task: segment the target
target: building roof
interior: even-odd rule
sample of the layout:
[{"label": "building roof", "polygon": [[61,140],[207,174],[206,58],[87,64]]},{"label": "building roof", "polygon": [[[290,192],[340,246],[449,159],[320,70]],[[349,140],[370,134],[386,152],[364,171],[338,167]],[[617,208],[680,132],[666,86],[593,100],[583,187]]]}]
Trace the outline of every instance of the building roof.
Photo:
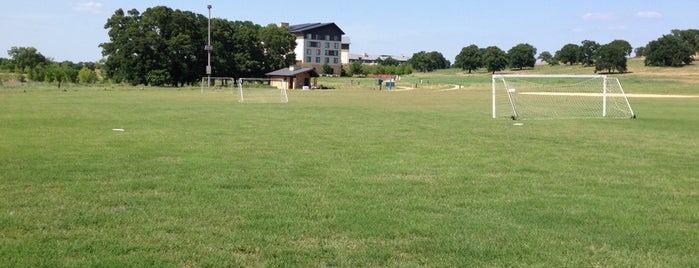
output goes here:
[{"label": "building roof", "polygon": [[403,55],[373,55],[365,53],[363,54],[350,54],[349,57],[350,60],[374,61],[380,60],[378,59],[385,60],[389,58],[389,57],[400,62],[404,62],[409,60],[411,58]]},{"label": "building roof", "polygon": [[303,24],[291,25],[289,27],[290,32],[295,33],[299,33],[304,32],[315,29],[326,27],[331,27],[335,28],[344,35],[345,33],[334,23],[307,23]]},{"label": "building roof", "polygon": [[307,73],[309,73],[311,77],[319,77],[319,75],[315,70],[314,68],[284,68],[265,74],[268,76],[275,76],[290,77],[294,77],[300,74]]}]

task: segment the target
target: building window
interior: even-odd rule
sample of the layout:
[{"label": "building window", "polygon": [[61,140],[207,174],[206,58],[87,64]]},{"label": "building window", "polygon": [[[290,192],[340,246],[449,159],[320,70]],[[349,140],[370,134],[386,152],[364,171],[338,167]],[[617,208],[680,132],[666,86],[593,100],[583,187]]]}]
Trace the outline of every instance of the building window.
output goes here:
[{"label": "building window", "polygon": [[338,49],[339,47],[339,43],[334,43],[334,49]]},{"label": "building window", "polygon": [[308,47],[320,47],[320,42],[313,41],[309,41],[308,43]]},{"label": "building window", "polygon": [[330,35],[325,35],[325,39],[326,41],[330,41]]},{"label": "building window", "polygon": [[325,42],[325,48],[330,48],[330,43],[329,42]]},{"label": "building window", "polygon": [[308,40],[312,39],[312,34],[307,34],[306,37],[306,39],[310,39]]},{"label": "building window", "polygon": [[320,57],[316,57],[315,60],[316,63],[320,63],[321,59]]},{"label": "building window", "polygon": [[330,58],[329,57],[325,57],[325,62],[327,65],[330,61]]},{"label": "building window", "polygon": [[321,55],[321,49],[317,49],[317,51],[316,55]]},{"label": "building window", "polygon": [[311,49],[307,49],[306,52],[307,55],[311,55],[312,54],[312,50]]},{"label": "building window", "polygon": [[338,58],[334,58],[333,60],[334,64],[339,64],[339,62]]},{"label": "building window", "polygon": [[306,58],[306,62],[312,62],[312,57],[311,56],[307,56]]}]

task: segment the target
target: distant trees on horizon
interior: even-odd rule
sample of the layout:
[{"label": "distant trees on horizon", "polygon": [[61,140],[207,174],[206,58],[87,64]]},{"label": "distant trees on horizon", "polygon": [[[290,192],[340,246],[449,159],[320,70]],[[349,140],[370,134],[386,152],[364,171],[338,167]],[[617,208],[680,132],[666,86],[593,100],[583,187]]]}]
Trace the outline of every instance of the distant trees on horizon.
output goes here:
[{"label": "distant trees on horizon", "polygon": [[[62,82],[93,83],[97,81],[98,75],[118,83],[179,86],[198,83],[204,74],[208,56],[203,48],[207,43],[208,18],[188,11],[174,10],[165,6],[158,6],[147,9],[142,13],[134,9],[127,11],[118,8],[104,26],[108,31],[109,41],[98,45],[102,48],[104,58],[98,62],[56,62],[40,53],[34,47],[12,47],[8,52],[9,58],[0,58],[0,72],[23,74],[18,78],[37,81],[56,82],[59,88]],[[449,68],[459,68],[470,73],[482,68],[493,74],[508,68],[520,70],[535,67],[537,60],[553,65],[564,64],[594,67],[594,72],[627,72],[627,60],[634,52],[637,57],[645,56],[644,63],[648,66],[669,66],[680,67],[692,63],[699,50],[699,30],[694,29],[680,30],[676,29],[644,46],[633,48],[626,40],[615,40],[607,44],[600,44],[592,40],[584,40],[578,44],[565,44],[556,52],[543,51],[537,55],[537,48],[527,43],[520,43],[506,51],[496,46],[480,47],[474,44],[463,47],[456,57],[453,64],[437,51],[421,51],[414,53],[408,62],[399,62],[391,57],[372,65],[353,63],[342,67],[342,75],[361,75],[382,73],[404,75],[414,71],[425,72]],[[239,77],[259,77],[268,72],[295,64],[295,36],[286,28],[271,24],[263,27],[248,21],[230,21],[214,17],[211,22],[212,60],[213,74],[234,74]]]}]

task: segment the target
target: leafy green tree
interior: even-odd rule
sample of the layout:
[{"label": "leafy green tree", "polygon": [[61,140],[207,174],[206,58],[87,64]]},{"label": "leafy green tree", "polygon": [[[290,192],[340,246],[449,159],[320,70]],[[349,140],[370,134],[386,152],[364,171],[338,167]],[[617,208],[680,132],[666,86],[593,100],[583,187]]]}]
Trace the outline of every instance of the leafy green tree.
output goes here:
[{"label": "leafy green tree", "polygon": [[679,37],[682,41],[688,45],[693,49],[695,53],[699,53],[699,30],[695,29],[691,29],[683,30],[674,29],[671,31],[672,35]]},{"label": "leafy green tree", "polygon": [[600,46],[597,50],[595,57],[595,72],[606,70],[608,73],[612,73],[613,70],[617,70],[621,73],[627,72],[627,57],[626,59],[627,47],[623,43],[617,42],[613,42],[608,44]]},{"label": "leafy green tree", "polygon": [[654,41],[649,42],[645,48],[644,53],[646,56],[645,65],[654,66],[668,66],[679,67],[691,63],[694,52],[690,45],[683,41],[681,38],[674,35],[664,35],[664,36]]},{"label": "leafy green tree", "polygon": [[9,55],[14,66],[13,70],[23,70],[26,68],[33,68],[41,64],[50,64],[50,60],[37,51],[37,49],[33,47],[13,47],[8,51],[8,55]]},{"label": "leafy green tree", "polygon": [[450,64],[448,60],[440,53],[435,51],[429,52],[421,51],[414,54],[408,62],[412,65],[412,67],[418,71],[423,72],[429,72],[433,71],[437,69],[444,69],[449,68]]},{"label": "leafy green tree", "polygon": [[77,82],[78,76],[78,71],[71,67],[67,65],[55,64],[46,65],[44,81],[47,82],[56,82],[59,90],[64,82]]},{"label": "leafy green tree", "polygon": [[327,63],[322,65],[322,70],[323,74],[332,75],[334,73],[334,69],[328,64]]},{"label": "leafy green tree", "polygon": [[172,77],[170,76],[170,72],[167,70],[152,70],[148,72],[147,77],[148,84],[152,86],[164,86],[169,84],[172,83]]},{"label": "leafy green tree", "polygon": [[270,24],[265,27],[259,29],[259,36],[264,54],[264,59],[265,73],[279,69],[288,67],[294,65],[296,56],[293,52],[296,46],[296,37],[291,33],[287,27],[279,27],[275,24]]},{"label": "leafy green tree", "polygon": [[92,84],[96,82],[97,80],[97,76],[95,72],[87,67],[82,67],[80,71],[78,73],[78,81],[82,84]]},{"label": "leafy green tree", "polygon": [[537,49],[529,44],[523,43],[515,46],[508,50],[507,54],[509,63],[512,68],[517,68],[521,70],[526,67],[534,67],[536,63],[536,55]]},{"label": "leafy green tree", "polygon": [[400,64],[398,61],[399,60],[394,59],[390,56],[385,59],[378,58],[377,64],[385,66],[396,66]]},{"label": "leafy green tree", "polygon": [[558,62],[554,56],[548,51],[544,51],[540,53],[537,59],[538,59],[544,62],[547,62],[547,64],[552,65],[558,65]]},{"label": "leafy green tree", "polygon": [[144,65],[146,60],[143,57],[145,47],[150,47],[144,42],[146,37],[140,28],[140,12],[133,8],[126,13],[121,9],[117,9],[114,13],[107,21],[104,28],[109,29],[108,33],[110,41],[99,45],[102,49],[102,53],[107,59],[104,65],[104,73],[106,77],[114,79],[118,83],[122,81],[127,81],[134,85],[141,83],[145,84],[145,77],[146,69]]},{"label": "leafy green tree", "polygon": [[575,44],[566,44],[560,50],[555,53],[555,58],[557,59],[564,64],[568,64],[572,65],[581,61],[581,47]]},{"label": "leafy green tree", "polygon": [[634,51],[636,57],[641,57],[645,56],[645,46],[640,46],[642,47],[637,47]]},{"label": "leafy green tree", "polygon": [[358,75],[362,75],[365,74],[363,70],[363,67],[361,61],[355,61],[351,63],[350,64],[350,75],[354,76]]},{"label": "leafy green tree", "polygon": [[595,57],[597,50],[602,46],[598,43],[594,41],[589,40],[585,40],[581,42],[580,51],[580,55],[579,53],[581,63],[586,66],[592,66],[594,65]]},{"label": "leafy green tree", "polygon": [[494,74],[495,72],[503,70],[508,66],[508,58],[506,53],[502,50],[496,46],[490,46],[485,48],[483,52],[483,59],[484,65],[488,71]]},{"label": "leafy green tree", "polygon": [[608,44],[619,48],[623,50],[625,56],[631,56],[631,55],[633,51],[633,47],[631,45],[628,41],[624,40],[616,39],[618,40],[614,40]]},{"label": "leafy green tree", "polygon": [[483,61],[481,53],[481,49],[477,45],[473,44],[466,47],[462,48],[461,52],[456,56],[455,61],[455,66],[460,68],[463,70],[467,70],[469,74],[473,71],[483,66]]}]

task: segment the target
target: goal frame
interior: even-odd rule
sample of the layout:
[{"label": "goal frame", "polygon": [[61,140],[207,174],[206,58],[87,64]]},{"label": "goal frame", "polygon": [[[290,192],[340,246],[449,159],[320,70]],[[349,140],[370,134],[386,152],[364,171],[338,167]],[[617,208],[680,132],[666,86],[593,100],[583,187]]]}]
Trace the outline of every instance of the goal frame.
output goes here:
[{"label": "goal frame", "polygon": [[245,97],[243,93],[243,86],[246,81],[261,81],[266,82],[272,87],[271,82],[278,82],[281,86],[281,88],[277,86],[276,88],[280,91],[280,103],[288,103],[288,96],[286,91],[287,83],[288,83],[285,79],[277,78],[240,78],[237,80],[238,84],[238,102],[245,103]]},{"label": "goal frame", "polygon": [[213,84],[215,84],[215,81],[224,79],[232,81],[231,82],[231,84],[227,87],[226,88],[230,87],[231,93],[232,94],[234,94],[236,79],[232,77],[211,77],[205,76],[207,77],[202,77],[201,84],[201,88],[200,90],[203,95],[205,87],[206,84],[206,88],[210,88],[212,87],[210,81],[210,80],[214,80]]},{"label": "goal frame", "polygon": [[607,86],[609,82],[615,83],[620,91],[618,94],[622,97],[631,115],[630,118],[635,119],[636,116],[624,91],[618,78],[613,77],[609,77],[606,75],[514,75],[500,74],[498,75],[492,75],[492,118],[497,118],[497,103],[496,98],[498,81],[502,82],[505,88],[507,95],[513,114],[511,117],[514,120],[518,119],[519,115],[512,97],[512,93],[515,93],[515,89],[509,87],[506,78],[564,78],[587,79],[601,79],[601,92],[597,93],[576,93],[574,92],[566,93],[572,96],[576,95],[581,96],[588,94],[587,96],[597,96],[592,94],[601,95],[602,108],[601,115],[602,119],[607,117],[607,108],[608,90]]}]

